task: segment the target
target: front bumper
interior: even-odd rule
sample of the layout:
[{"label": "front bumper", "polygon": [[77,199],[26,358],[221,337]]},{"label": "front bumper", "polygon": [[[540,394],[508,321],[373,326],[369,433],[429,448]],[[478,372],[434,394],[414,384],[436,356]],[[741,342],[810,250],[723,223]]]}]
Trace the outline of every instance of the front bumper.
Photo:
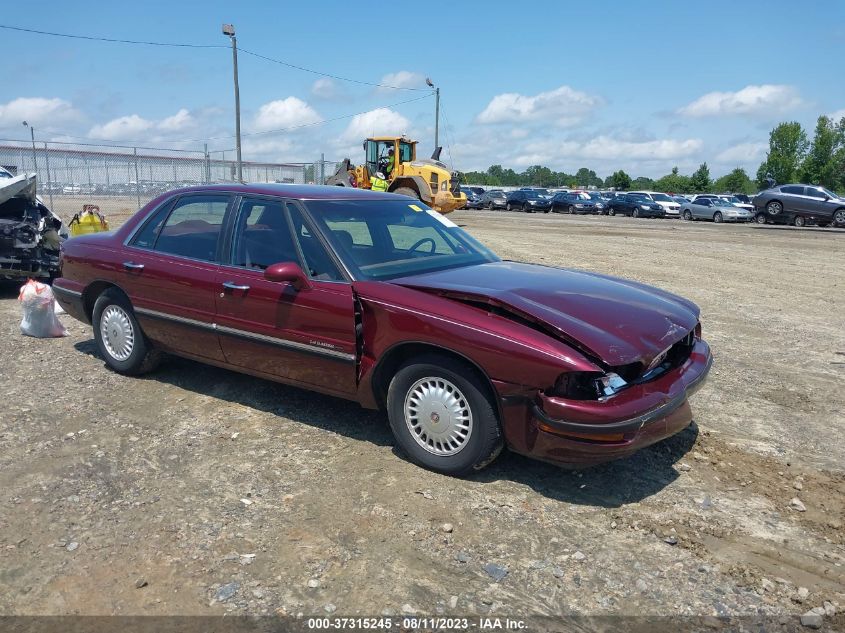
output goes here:
[{"label": "front bumper", "polygon": [[450,191],[440,191],[436,193],[432,202],[432,208],[442,214],[446,214],[458,209],[463,208],[467,203],[466,195],[462,193],[455,195]]},{"label": "front bumper", "polygon": [[704,382],[712,365],[712,356],[708,344],[698,339],[686,363],[653,381],[629,387],[602,401],[570,400],[539,394],[527,409],[521,430],[515,423],[520,416],[512,411],[506,416],[505,435],[512,450],[534,458],[563,465],[580,466],[592,465],[624,457],[682,431],[693,421],[688,399]]}]

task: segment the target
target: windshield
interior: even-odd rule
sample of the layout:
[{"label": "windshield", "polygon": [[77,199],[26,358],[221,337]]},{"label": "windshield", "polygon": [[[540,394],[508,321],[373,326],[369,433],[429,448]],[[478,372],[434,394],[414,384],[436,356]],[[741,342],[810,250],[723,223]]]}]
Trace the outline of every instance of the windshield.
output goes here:
[{"label": "windshield", "polygon": [[674,200],[669,196],[665,194],[661,193],[654,193],[650,195],[654,201],[669,202],[674,202]]},{"label": "windshield", "polygon": [[387,280],[403,276],[490,262],[500,261],[496,255],[448,219],[417,201],[385,200],[316,200],[307,202],[308,208],[337,253],[357,280]]}]

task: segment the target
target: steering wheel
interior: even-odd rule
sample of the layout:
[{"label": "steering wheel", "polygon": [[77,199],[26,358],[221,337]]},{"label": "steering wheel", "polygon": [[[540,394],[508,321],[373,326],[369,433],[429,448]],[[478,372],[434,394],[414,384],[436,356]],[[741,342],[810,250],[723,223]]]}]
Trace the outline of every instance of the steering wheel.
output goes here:
[{"label": "steering wheel", "polygon": [[436,247],[436,243],[431,237],[426,237],[422,238],[416,242],[410,247],[408,252],[411,253],[417,251],[418,248],[427,242],[430,242],[431,248],[428,254],[434,254]]}]

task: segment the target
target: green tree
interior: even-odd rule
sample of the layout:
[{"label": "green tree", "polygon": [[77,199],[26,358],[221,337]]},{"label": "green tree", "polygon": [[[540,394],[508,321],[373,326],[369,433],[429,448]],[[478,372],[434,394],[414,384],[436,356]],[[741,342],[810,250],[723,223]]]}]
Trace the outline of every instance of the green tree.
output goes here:
[{"label": "green tree", "polygon": [[716,192],[743,193],[749,194],[754,193],[754,184],[749,177],[743,168],[737,167],[729,173],[716,180],[713,187]]},{"label": "green tree", "polygon": [[631,186],[631,179],[629,175],[622,170],[618,170],[610,176],[610,182],[609,186],[617,190],[628,190]]},{"label": "green tree", "polygon": [[655,189],[655,181],[650,178],[641,176],[634,179],[632,183],[631,188],[635,190],[645,190],[647,191]]},{"label": "green tree", "polygon": [[766,160],[760,165],[757,174],[757,184],[761,187],[767,187],[766,178],[767,174],[771,174],[777,183],[781,184],[796,181],[799,176],[799,168],[807,153],[808,145],[807,135],[799,123],[794,121],[782,123],[775,127],[770,134],[769,149]]},{"label": "green tree", "polygon": [[697,192],[705,192],[710,189],[712,182],[710,176],[709,169],[706,162],[701,164],[697,170],[690,176],[690,186],[692,187],[692,191]]},{"label": "green tree", "polygon": [[603,182],[593,170],[583,167],[575,173],[574,180],[578,182],[578,186],[593,187],[598,187],[602,186]]},{"label": "green tree", "polygon": [[655,181],[654,188],[659,191],[674,193],[689,193],[693,191],[690,177],[679,174],[679,170],[677,166],[673,168],[671,173],[666,175]]},{"label": "green tree", "polygon": [[831,188],[836,188],[842,186],[842,166],[841,161],[842,151],[845,146],[845,125],[841,120],[839,126],[826,116],[819,116],[813,140],[801,166],[799,179],[803,182],[822,185]]}]

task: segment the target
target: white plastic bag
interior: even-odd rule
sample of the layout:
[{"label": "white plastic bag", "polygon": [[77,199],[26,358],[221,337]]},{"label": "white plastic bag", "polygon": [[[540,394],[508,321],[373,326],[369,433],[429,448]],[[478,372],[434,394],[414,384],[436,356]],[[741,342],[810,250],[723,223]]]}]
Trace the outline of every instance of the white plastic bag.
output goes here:
[{"label": "white plastic bag", "polygon": [[55,313],[55,299],[50,286],[30,279],[20,290],[19,299],[22,308],[23,316],[20,326],[22,334],[38,338],[59,337],[67,336],[68,332],[59,321]]}]

